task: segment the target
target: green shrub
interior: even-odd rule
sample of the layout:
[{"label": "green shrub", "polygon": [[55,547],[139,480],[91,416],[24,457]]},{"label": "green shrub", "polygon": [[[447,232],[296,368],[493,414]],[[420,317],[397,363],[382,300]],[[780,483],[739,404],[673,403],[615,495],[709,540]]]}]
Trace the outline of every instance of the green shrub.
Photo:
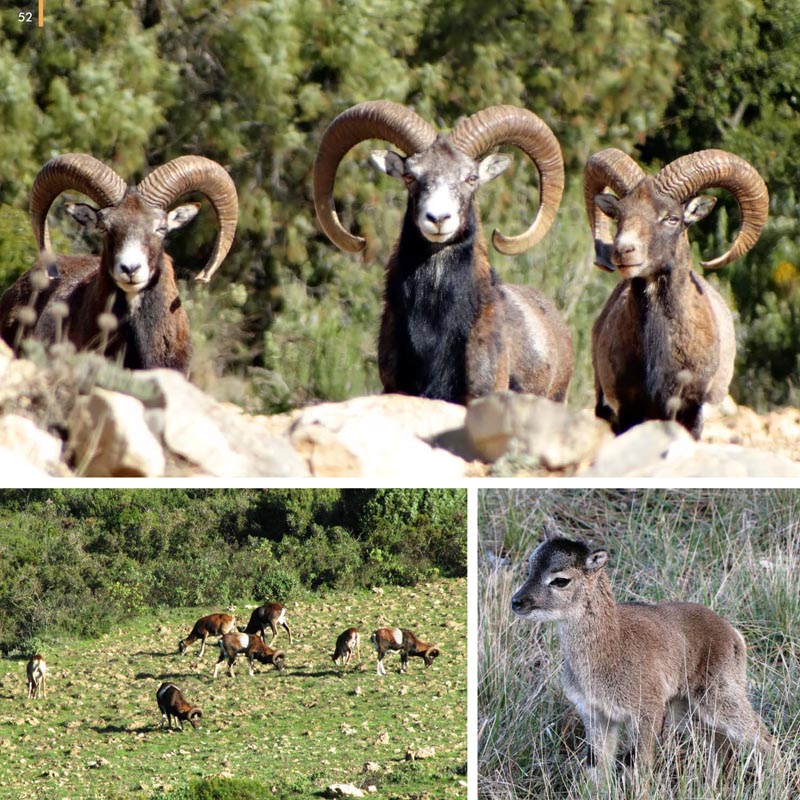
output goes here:
[{"label": "green shrub", "polygon": [[301,584],[297,574],[285,568],[273,566],[261,575],[256,575],[252,588],[252,596],[267,602],[277,601],[285,602],[297,596],[301,589]]}]

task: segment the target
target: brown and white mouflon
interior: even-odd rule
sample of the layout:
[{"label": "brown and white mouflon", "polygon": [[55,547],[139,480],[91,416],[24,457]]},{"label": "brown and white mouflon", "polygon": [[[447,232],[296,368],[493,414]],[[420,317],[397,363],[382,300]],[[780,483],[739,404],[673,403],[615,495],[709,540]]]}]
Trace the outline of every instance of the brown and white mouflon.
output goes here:
[{"label": "brown and white mouflon", "polygon": [[254,660],[267,664],[272,664],[279,670],[283,670],[285,665],[285,652],[277,651],[266,645],[258,634],[250,634],[238,632],[232,632],[221,637],[218,643],[220,654],[214,670],[214,678],[217,677],[220,664],[227,659],[229,675],[235,678],[233,666],[239,654],[244,654],[248,661],[250,675],[254,675],[253,664]]},{"label": "brown and white mouflon", "polygon": [[530,556],[528,578],[511,599],[511,608],[516,615],[527,620],[557,623],[563,661],[561,680],[566,696],[575,706],[584,723],[588,748],[587,766],[594,781],[607,774],[615,756],[620,728],[626,727],[637,766],[647,768],[652,763],[654,743],[662,731],[667,711],[683,716],[688,710],[714,731],[734,743],[768,752],[771,738],[746,695],[746,646],[743,637],[730,623],[703,605],[685,602],[615,603],[605,566],[609,558],[608,551],[546,532],[546,539]]},{"label": "brown and white mouflon", "polygon": [[354,651],[358,651],[358,656],[360,659],[360,635],[357,628],[349,628],[340,634],[337,638],[334,652],[331,656],[335,665],[340,661],[342,667],[345,667],[351,658]]},{"label": "brown and white mouflon", "polygon": [[39,654],[34,654],[28,661],[26,665],[27,683],[27,697],[30,699],[36,699],[41,696],[46,698],[46,687],[47,667],[46,662],[43,656]]},{"label": "brown and white mouflon", "polygon": [[192,705],[186,701],[182,693],[174,684],[166,682],[161,684],[156,693],[157,704],[162,714],[161,725],[162,729],[167,722],[167,728],[172,729],[172,718],[174,717],[183,731],[183,721],[188,721],[194,729],[199,729],[203,711],[196,705]]},{"label": "brown and white mouflon", "polygon": [[272,632],[272,638],[269,643],[271,647],[277,637],[279,625],[285,629],[289,637],[289,644],[292,645],[292,634],[286,616],[286,608],[278,603],[273,602],[265,604],[254,609],[249,620],[244,632],[250,634],[259,634],[265,641],[267,626]]},{"label": "brown and white mouflon", "polygon": [[440,650],[437,645],[421,642],[411,630],[385,627],[372,632],[371,640],[377,652],[377,675],[386,675],[383,659],[389,651],[399,651],[401,662],[401,672],[407,672],[409,657],[414,656],[421,657],[428,668],[440,654]]},{"label": "brown and white mouflon", "polygon": [[179,653],[184,653],[191,644],[198,639],[202,640],[198,659],[203,657],[207,636],[220,636],[235,631],[235,619],[232,615],[224,613],[215,613],[201,618],[197,620],[188,636],[179,642],[178,647]]},{"label": "brown and white mouflon", "polygon": [[[728,190],[738,201],[742,225],[732,245],[721,257],[701,263],[707,269],[717,269],[745,254],[756,243],[767,218],[769,203],[767,187],[755,169],[740,157],[721,150],[704,150],[677,158],[653,176],[647,176],[636,162],[618,149],[606,149],[590,157],[584,171],[584,200],[595,243],[596,265],[619,272],[623,279],[615,288],[592,328],[592,350],[596,395],[596,415],[609,421],[618,434],[644,421],[676,419],[697,439],[701,434],[703,404],[717,404],[725,398],[733,373],[736,344],[732,314],[718,291],[694,271],[687,231],[692,224],[706,217],[715,206],[716,198],[697,194],[705,189],[719,187]],[[612,240],[607,233],[609,217],[618,227]]]}]

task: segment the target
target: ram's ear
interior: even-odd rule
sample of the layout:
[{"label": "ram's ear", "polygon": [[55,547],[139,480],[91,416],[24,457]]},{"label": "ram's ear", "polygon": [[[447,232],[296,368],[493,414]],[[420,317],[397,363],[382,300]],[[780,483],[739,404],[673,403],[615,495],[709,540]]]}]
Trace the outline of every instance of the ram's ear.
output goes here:
[{"label": "ram's ear", "polygon": [[403,179],[405,172],[405,163],[403,158],[398,154],[390,150],[378,150],[371,153],[369,159],[370,164],[377,170],[397,179]]},{"label": "ram's ear", "polygon": [[91,206],[83,203],[66,203],[64,206],[65,211],[76,221],[90,232],[101,228],[98,210]]},{"label": "ram's ear", "polygon": [[479,179],[478,184],[483,185],[498,177],[511,164],[512,158],[508,155],[499,153],[495,153],[488,156],[481,160],[478,173]]},{"label": "ram's ear", "polygon": [[200,203],[191,203],[178,206],[167,213],[167,227],[168,231],[172,231],[181,228],[196,217],[200,209]]},{"label": "ram's ear", "polygon": [[703,219],[710,214],[717,202],[717,198],[712,196],[704,196],[702,195],[691,199],[684,205],[683,220],[687,226]]}]

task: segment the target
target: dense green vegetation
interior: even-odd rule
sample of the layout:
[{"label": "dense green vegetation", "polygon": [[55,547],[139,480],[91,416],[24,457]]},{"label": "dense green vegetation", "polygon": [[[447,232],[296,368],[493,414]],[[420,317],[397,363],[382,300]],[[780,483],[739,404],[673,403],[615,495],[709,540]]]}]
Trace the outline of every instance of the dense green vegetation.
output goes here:
[{"label": "dense green vegetation", "polygon": [[[282,631],[275,644],[287,653],[284,672],[256,663],[254,676],[239,662],[234,679],[223,673],[212,677],[218,651],[211,640],[201,661],[197,643],[180,656],[176,645],[200,615],[219,610],[218,605],[161,609],[122,621],[99,639],[80,638],[52,629],[41,647],[50,668],[47,698],[25,700],[25,657],[0,658],[0,796],[24,800],[67,798],[81,800],[301,800],[322,796],[331,783],[351,783],[364,789],[373,784],[385,800],[442,800],[466,797],[467,617],[466,578],[427,581],[412,587],[385,587],[383,593],[369,590],[324,590],[287,603],[294,643]],[[397,654],[386,655],[387,676],[376,676],[376,657],[368,636],[372,629],[387,624],[408,626],[440,646],[442,655],[428,668],[414,657],[406,674],[400,674]],[[200,730],[185,724],[185,731],[161,729],[155,694],[162,681],[174,682],[203,712]],[[334,666],[330,657],[337,634],[350,625],[358,627],[364,636],[361,649],[345,670]],[[242,620],[250,612],[246,604],[236,604],[230,609]]]},{"label": "dense green vegetation", "polygon": [[[196,344],[195,379],[206,388],[255,409],[276,410],[320,398],[338,399],[379,388],[375,358],[382,269],[399,222],[403,190],[366,170],[364,144],[340,169],[338,204],[343,218],[369,239],[365,259],[340,254],[316,230],[310,198],[310,174],[319,134],[335,115],[356,102],[382,97],[407,104],[446,129],[460,116],[494,103],[516,103],[538,112],[552,127],[564,149],[569,183],[555,228],[535,252],[513,259],[494,258],[503,279],[537,284],[559,301],[575,335],[579,361],[570,401],[583,407],[592,401],[587,331],[615,280],[593,268],[580,190],[582,167],[588,155],[605,145],[623,148],[651,168],[693,149],[727,148],[752,161],[769,183],[772,200],[769,227],[752,253],[717,276],[739,315],[740,352],[734,391],[737,399],[758,406],[800,401],[795,379],[800,349],[800,232],[798,218],[800,127],[800,6],[793,0],[615,0],[501,0],[497,2],[412,0],[328,2],[324,0],[86,0],[49,4],[43,32],[6,12],[0,19],[0,287],[6,286],[33,258],[32,238],[20,220],[32,178],[55,152],[86,151],[111,164],[127,179],[137,179],[151,166],[183,153],[202,153],[227,165],[240,190],[241,216],[236,246],[211,288],[184,290]],[[487,222],[513,232],[529,214],[532,176],[518,156],[515,169],[482,191]],[[214,223],[207,213],[171,243],[189,275],[205,261]],[[695,234],[700,252],[721,252],[736,227],[735,203],[729,199]],[[60,221],[61,246],[75,238],[74,225]]]},{"label": "dense green vegetation", "polygon": [[[680,599],[704,604],[731,621],[745,637],[748,650],[748,695],[775,738],[779,756],[762,772],[747,763],[749,754],[740,752],[732,762],[725,786],[707,776],[708,736],[700,725],[667,727],[657,748],[652,783],[639,792],[630,791],[620,772],[607,796],[672,800],[733,797],[750,800],[797,797],[800,786],[800,570],[800,493],[795,490],[645,490],[578,490],[480,492],[479,521],[481,554],[478,571],[479,637],[478,661],[479,795],[485,797],[554,800],[587,800],[598,796],[585,777],[582,761],[585,751],[582,722],[560,687],[561,662],[555,625],[514,619],[509,600],[527,576],[527,557],[540,540],[543,523],[552,523],[566,536],[583,538],[610,551],[609,573],[617,601],[657,602]],[[492,557],[500,552],[508,557],[504,564]]]},{"label": "dense green vegetation", "polygon": [[275,601],[286,603],[323,589],[352,590],[360,587],[412,585],[439,577],[466,576],[466,491],[438,489],[400,490],[192,489],[107,490],[0,489],[0,651],[27,653],[57,631],[85,637],[108,633],[120,620],[155,607]]}]

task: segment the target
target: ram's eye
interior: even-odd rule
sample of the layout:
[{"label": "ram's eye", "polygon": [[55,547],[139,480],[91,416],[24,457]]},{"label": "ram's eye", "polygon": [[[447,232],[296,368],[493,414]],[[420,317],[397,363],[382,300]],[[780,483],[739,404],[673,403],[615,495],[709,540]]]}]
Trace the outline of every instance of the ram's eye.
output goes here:
[{"label": "ram's eye", "polygon": [[570,579],[562,577],[558,577],[553,579],[550,583],[550,587],[551,586],[558,588],[563,588],[567,586],[571,581]]},{"label": "ram's eye", "polygon": [[675,226],[679,224],[681,220],[679,216],[675,215],[669,215],[662,220],[663,223],[670,226]]},{"label": "ram's eye", "polygon": [[406,173],[403,175],[403,179],[406,185],[409,186],[413,185],[417,181],[414,175],[410,173]]},{"label": "ram's eye", "polygon": [[167,236],[166,235],[168,231],[168,227],[165,225],[161,225],[156,228],[155,233],[157,235],[161,237]]},{"label": "ram's eye", "polygon": [[466,183],[471,186],[474,186],[478,181],[478,175],[474,174],[470,174],[465,180],[465,184]]}]

